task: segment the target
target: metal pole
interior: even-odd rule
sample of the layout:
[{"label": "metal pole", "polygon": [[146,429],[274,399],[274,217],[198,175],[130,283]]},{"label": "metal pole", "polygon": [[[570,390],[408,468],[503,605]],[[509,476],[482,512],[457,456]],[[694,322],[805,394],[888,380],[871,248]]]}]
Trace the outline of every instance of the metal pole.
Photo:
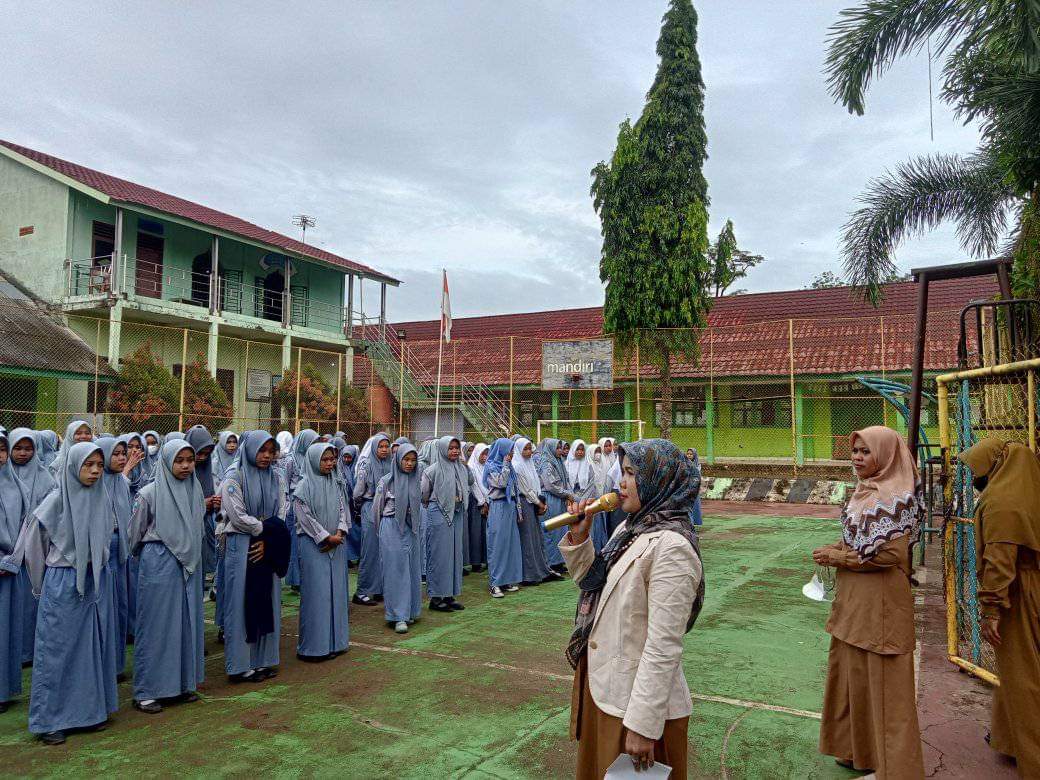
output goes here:
[{"label": "metal pole", "polygon": [[1000,262],[997,266],[997,276],[1002,298],[1006,299],[1010,299],[1014,297],[1011,288],[1007,264]]},{"label": "metal pole", "polygon": [[1030,449],[1036,452],[1036,409],[1035,386],[1035,376],[1033,370],[1027,371],[1027,386],[1028,438]]},{"label": "metal pole", "polygon": [[353,338],[354,309],[354,274],[347,274],[347,337]]},{"label": "metal pole", "polygon": [[797,459],[798,437],[797,418],[795,400],[795,372],[793,326],[793,319],[789,319],[789,381],[790,403],[791,427],[792,460],[794,473],[797,477],[798,457]]},{"label": "metal pole", "polygon": [[183,332],[182,359],[180,383],[178,430],[183,431],[184,404],[187,369],[188,329],[184,327]]},{"label": "metal pole", "polygon": [[296,417],[295,428],[295,433],[299,435],[300,429],[300,395],[302,380],[302,347],[298,347],[298,353],[296,377],[295,419]]},{"label": "metal pole", "polygon": [[438,365],[437,382],[435,400],[434,438],[437,438],[439,434],[439,418],[441,390],[442,365],[443,349],[443,334],[444,318],[442,313],[440,320],[440,325],[438,351]]},{"label": "metal pole", "polygon": [[398,436],[402,435],[403,423],[404,391],[404,366],[406,343],[401,342],[401,347],[399,355],[399,388],[398,403],[399,407],[398,422]]},{"label": "metal pole", "polygon": [[509,356],[510,360],[509,367],[509,406],[508,423],[510,432],[514,432],[514,341],[515,337],[511,335],[509,345]]},{"label": "metal pole", "polygon": [[[101,324],[101,319],[96,320],[97,326],[95,358],[95,366],[93,396],[94,422],[95,429],[99,429],[98,414],[98,393],[99,375]],[[55,419],[55,426],[57,426],[57,419]]]},{"label": "metal pole", "polygon": [[452,390],[454,403],[452,405],[452,433],[454,433],[456,424],[456,410],[460,401],[461,395],[459,391],[459,387],[457,381],[457,342],[453,342],[452,359],[453,363],[452,370],[452,376],[453,388]]},{"label": "metal pole", "polygon": [[637,335],[637,340],[635,346],[636,395],[636,419],[642,420],[641,398],[640,371],[639,344]]},{"label": "metal pole", "polygon": [[[882,378],[885,379],[886,375],[885,337],[884,324],[884,315],[879,317],[880,345],[881,352],[880,363]],[[883,424],[888,427],[887,413],[888,405],[882,397],[881,402],[883,414]]]},{"label": "metal pole", "polygon": [[[242,412],[243,426],[246,416],[246,408],[248,401],[248,393],[247,391],[248,381],[249,361],[250,341],[246,340],[244,371],[245,382],[243,382],[242,401]],[[259,427],[259,416],[257,422]]]},{"label": "metal pole", "polygon": [[342,397],[342,387],[344,371],[343,364],[343,353],[339,353],[338,358],[337,389],[336,416],[336,430],[340,430],[341,403]]},{"label": "metal pole", "polygon": [[915,348],[910,398],[910,416],[907,442],[911,452],[911,456],[916,460],[919,437],[921,405],[921,398],[923,387],[924,355],[926,334],[929,278],[926,272],[921,271],[917,279],[918,289],[917,316],[915,336]]}]

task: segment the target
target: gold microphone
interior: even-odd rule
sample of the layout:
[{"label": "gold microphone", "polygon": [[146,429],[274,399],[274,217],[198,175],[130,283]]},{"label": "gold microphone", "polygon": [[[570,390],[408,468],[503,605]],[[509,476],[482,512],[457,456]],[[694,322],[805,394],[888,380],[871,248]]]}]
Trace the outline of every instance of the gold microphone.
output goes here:
[{"label": "gold microphone", "polygon": [[543,525],[546,531],[550,531],[579,522],[587,515],[593,515],[600,512],[612,511],[619,506],[619,498],[617,492],[611,492],[602,496],[591,503],[580,513],[563,513],[544,521]]}]

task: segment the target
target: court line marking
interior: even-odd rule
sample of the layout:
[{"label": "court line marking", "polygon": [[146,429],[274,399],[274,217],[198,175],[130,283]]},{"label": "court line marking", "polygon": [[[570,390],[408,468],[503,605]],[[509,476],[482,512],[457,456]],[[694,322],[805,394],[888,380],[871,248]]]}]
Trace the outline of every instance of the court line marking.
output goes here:
[{"label": "court line marking", "polygon": [[[707,694],[691,692],[691,696],[694,700],[722,704],[744,709],[774,712],[808,719],[821,720],[821,713],[813,711],[787,707],[779,705]],[[350,645],[374,651],[473,663],[473,659],[454,655],[360,642],[352,639]],[[477,661],[481,667],[543,677],[562,682],[572,682],[572,676],[558,674],[553,672],[527,668],[487,661]]]}]

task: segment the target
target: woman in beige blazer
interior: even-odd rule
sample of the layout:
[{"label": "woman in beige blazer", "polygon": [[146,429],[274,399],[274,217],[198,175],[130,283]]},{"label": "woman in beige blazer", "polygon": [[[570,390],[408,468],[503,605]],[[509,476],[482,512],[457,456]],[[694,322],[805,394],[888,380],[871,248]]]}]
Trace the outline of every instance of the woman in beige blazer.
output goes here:
[{"label": "woman in beige blazer", "polygon": [[[621,505],[627,515],[600,554],[596,554],[589,536],[590,518],[575,524],[558,545],[581,592],[574,631],[566,652],[575,674],[572,698],[571,737],[579,741],[576,777],[599,780],[620,753],[628,753],[637,768],[649,768],[656,760],[673,767],[673,778],[686,778],[687,728],[693,704],[682,667],[683,638],[693,624],[703,602],[704,583],[696,533],[687,514],[699,491],[699,478],[684,454],[669,441],[654,439],[621,445],[622,473],[620,488]],[[579,511],[587,502],[571,505],[571,511]]]}]

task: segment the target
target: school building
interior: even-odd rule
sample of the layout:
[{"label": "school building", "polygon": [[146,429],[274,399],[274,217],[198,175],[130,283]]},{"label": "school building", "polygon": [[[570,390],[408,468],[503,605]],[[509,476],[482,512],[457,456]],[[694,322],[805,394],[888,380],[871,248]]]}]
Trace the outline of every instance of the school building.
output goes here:
[{"label": "school building", "polygon": [[[877,309],[854,296],[849,288],[814,289],[728,296],[715,300],[706,328],[690,335],[699,355],[672,359],[672,439],[682,447],[695,447],[709,463],[732,461],[791,464],[848,462],[850,432],[869,425],[885,424],[905,432],[905,422],[896,405],[879,395],[877,381],[884,381],[894,402],[905,401],[897,385],[909,385],[914,346],[916,286],[912,281],[885,285],[883,302]],[[651,361],[615,351],[612,388],[596,390],[542,390],[542,354],[543,342],[603,338],[603,314],[599,307],[454,319],[451,343],[442,347],[442,393],[448,394],[456,384],[483,388],[494,400],[503,427],[532,437],[556,435],[567,438],[624,437],[639,435],[636,424],[553,422],[568,420],[643,420],[643,437],[659,434],[662,410],[660,371]],[[971,279],[939,282],[931,287],[925,356],[926,388],[934,393],[934,375],[957,367],[961,311],[970,301],[995,297],[996,281]],[[427,377],[437,374],[439,321],[397,322],[390,327],[401,346],[403,388],[411,372]],[[484,433],[450,411],[439,427],[477,437]],[[931,443],[939,441],[934,404],[926,400],[923,415],[924,435]],[[416,431],[430,429],[429,412],[421,411],[422,423],[410,425]],[[394,382],[388,383],[387,393],[398,393]]]},{"label": "school building", "polygon": [[0,141],[0,269],[62,319],[101,360],[74,363],[60,391],[46,394],[27,384],[4,396],[16,407],[34,409],[49,418],[104,413],[104,387],[126,358],[143,349],[178,376],[183,365],[200,359],[225,391],[234,408],[233,424],[239,428],[295,417],[292,410],[280,409],[271,394],[285,372],[298,365],[315,367],[332,393],[341,396],[353,379],[354,351],[385,324],[386,291],[399,281],[368,266],[248,222],[244,219],[7,141]]}]

